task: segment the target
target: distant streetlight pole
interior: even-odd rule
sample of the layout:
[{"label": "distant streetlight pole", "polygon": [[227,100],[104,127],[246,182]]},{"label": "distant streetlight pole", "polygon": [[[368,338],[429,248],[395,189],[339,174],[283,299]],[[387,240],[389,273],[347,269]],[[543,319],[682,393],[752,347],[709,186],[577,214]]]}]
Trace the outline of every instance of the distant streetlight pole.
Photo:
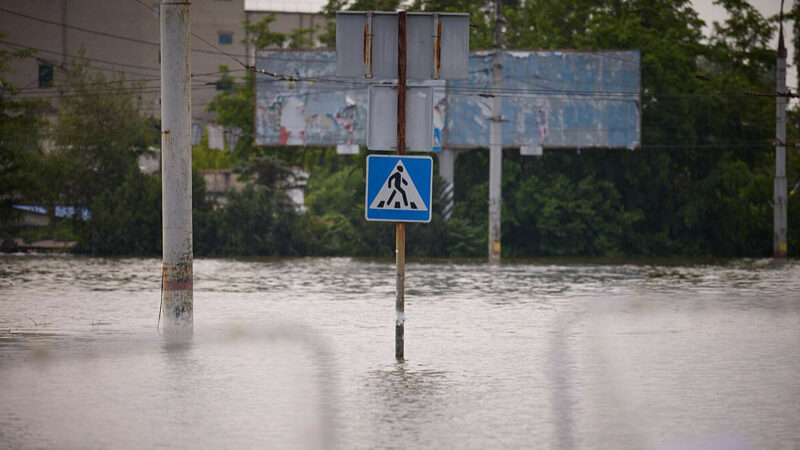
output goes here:
[{"label": "distant streetlight pole", "polygon": [[773,245],[775,258],[786,258],[788,254],[787,233],[787,202],[788,204],[786,173],[786,104],[787,100],[786,81],[786,60],[787,52],[784,45],[782,21],[782,1],[781,10],[777,61],[776,82],[776,139],[777,143],[775,152],[776,166],[774,184],[774,228]]},{"label": "distant streetlight pole", "polygon": [[489,163],[489,208],[488,217],[489,225],[488,254],[490,262],[499,262],[501,255],[501,221],[502,199],[502,97],[499,92],[503,85],[502,56],[503,39],[502,30],[503,19],[502,0],[495,0],[495,10],[494,51],[492,67],[492,87],[493,95],[491,109]]},{"label": "distant streetlight pole", "polygon": [[193,285],[191,150],[190,29],[191,19],[189,2],[162,0],[160,12],[161,52],[161,91],[162,203],[163,219],[162,223],[163,251],[162,291],[164,332],[167,337],[185,337],[191,334],[193,325]]}]

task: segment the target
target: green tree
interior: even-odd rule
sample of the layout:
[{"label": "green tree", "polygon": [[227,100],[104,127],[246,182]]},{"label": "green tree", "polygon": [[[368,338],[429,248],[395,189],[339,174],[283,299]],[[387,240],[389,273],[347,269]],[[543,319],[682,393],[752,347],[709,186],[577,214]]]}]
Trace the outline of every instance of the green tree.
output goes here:
[{"label": "green tree", "polygon": [[294,224],[298,219],[298,214],[283,192],[261,185],[248,184],[240,191],[232,191],[228,197],[228,203],[222,211],[222,223],[225,244],[224,253],[231,255],[291,255],[302,254],[302,243],[292,237],[295,230]]},{"label": "green tree", "polygon": [[224,231],[222,227],[222,212],[215,209],[215,203],[208,198],[204,181],[198,170],[192,170],[192,214],[193,236],[193,251],[196,256],[212,256],[225,255]]},{"label": "green tree", "polygon": [[155,255],[161,252],[161,186],[160,179],[143,174],[136,168],[129,171],[118,186],[112,190],[105,190],[94,196],[90,204],[91,217],[86,226],[82,228],[79,251],[102,255]]},{"label": "green tree", "polygon": [[[773,133],[774,101],[745,94],[750,91],[770,91],[775,52],[767,46],[775,28],[744,0],[720,0],[730,17],[714,27],[711,36],[703,36],[703,23],[688,0],[621,0],[548,2],[533,0],[505,3],[507,48],[638,49],[642,56],[642,129],[645,148],[639,151],[593,150],[578,154],[568,151],[549,152],[541,159],[522,158],[507,150],[504,162],[504,254],[512,256],[558,255],[683,254],[758,255],[769,249],[771,138]],[[308,214],[293,223],[294,234],[309,243],[304,251],[325,254],[383,254],[381,249],[392,248],[391,227],[363,220],[363,161],[331,156],[325,150],[309,149],[298,151],[254,148],[246,140],[236,151],[242,161],[267,156],[313,168],[307,195]],[[435,217],[433,224],[410,227],[415,255],[484,255],[486,238],[487,160],[484,152],[470,152],[459,157],[453,217],[446,223]],[[451,2],[417,0],[409,6],[413,10],[470,12],[471,48],[490,48],[494,22],[492,2],[462,0]],[[249,129],[252,107],[252,79],[241,84],[241,96],[235,88],[221,94],[215,110],[226,124]],[[349,4],[332,0],[322,10],[332,19],[336,10],[397,10],[397,1],[367,0]],[[250,31],[265,44],[287,47],[287,37],[269,33],[268,21]],[[330,49],[335,41],[335,25],[331,21],[322,40]],[[790,163],[790,177],[797,172]]]},{"label": "green tree", "polygon": [[296,28],[289,33],[274,32],[270,29],[271,25],[275,20],[275,13],[269,13],[259,21],[255,23],[245,20],[244,24],[244,28],[249,40],[249,44],[258,49],[265,48],[287,48],[300,49],[313,47],[313,35],[316,30],[312,28],[306,28],[300,27]]},{"label": "green tree", "polygon": [[[253,71],[247,70],[241,80],[237,81],[231,76],[227,65],[223,65],[219,67],[222,74],[219,81],[229,87],[221,92],[206,106],[206,110],[215,113],[217,122],[227,127],[236,127],[243,131],[235,149],[230,149],[233,155],[230,165],[246,162],[251,158],[265,152],[255,147],[253,139],[254,131],[253,115],[255,110],[255,88],[256,76]],[[269,28],[275,19],[274,14],[269,14],[255,24],[245,20],[244,26],[249,44],[256,48],[265,48],[274,47],[295,49],[300,48],[310,48],[313,43],[313,29],[299,28],[289,33],[274,32]],[[194,167],[202,169],[217,167],[206,167],[199,164]]]},{"label": "green tree", "polygon": [[20,98],[15,97],[18,92],[16,87],[7,80],[9,65],[14,60],[31,56],[32,52],[28,50],[14,51],[0,48],[0,226],[16,219],[17,215],[12,207],[14,203],[28,199],[34,196],[32,185],[37,182],[36,171],[43,157],[43,153],[39,145],[45,125],[41,115],[49,105],[45,100]]},{"label": "green tree", "polygon": [[364,172],[357,164],[350,167],[337,170],[322,167],[312,172],[307,188],[309,192],[306,198],[308,208],[306,225],[315,237],[314,247],[317,253],[324,255],[351,255],[356,253],[358,242],[362,240],[360,223],[363,219]]},{"label": "green tree", "polygon": [[[235,148],[229,150],[234,154],[230,164],[236,164],[236,160],[245,160],[255,153],[253,142],[253,116],[255,109],[255,74],[250,71],[245,73],[242,82],[234,83],[228,72],[228,67],[224,65],[219,67],[223,74],[221,80],[231,83],[231,87],[218,93],[206,107],[208,111],[215,113],[217,122],[227,127],[238,127],[243,131]],[[213,167],[196,167],[204,169]]]},{"label": "green tree", "polygon": [[138,170],[137,158],[147,152],[149,147],[158,144],[159,138],[157,121],[143,117],[137,83],[131,83],[121,74],[108,76],[99,71],[92,71],[87,61],[78,59],[72,62],[64,74],[63,83],[58,86],[65,94],[60,101],[59,113],[54,132],[54,139],[57,147],[54,151],[60,160],[68,165],[67,176],[63,181],[61,192],[65,201],[78,206],[89,205],[98,194],[114,191],[132,170]]}]

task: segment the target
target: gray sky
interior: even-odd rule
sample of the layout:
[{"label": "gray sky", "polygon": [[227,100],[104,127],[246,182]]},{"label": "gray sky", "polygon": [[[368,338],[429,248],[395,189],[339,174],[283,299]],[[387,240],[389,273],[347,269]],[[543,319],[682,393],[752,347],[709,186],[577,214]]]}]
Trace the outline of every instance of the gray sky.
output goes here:
[{"label": "gray sky", "polygon": [[[727,17],[723,7],[712,4],[714,0],[692,0],[695,9],[699,15],[707,24],[707,35],[710,31],[710,27],[713,21],[722,21]],[[792,64],[794,49],[792,43],[793,34],[791,28],[791,23],[787,23],[785,28],[784,37],[788,53],[787,62],[789,66],[787,73],[787,86],[794,90],[797,90],[797,73]],[[768,17],[779,13],[781,4],[780,0],[750,0],[750,3],[756,7],[763,16]],[[784,5],[784,12],[790,11],[794,2],[793,0],[785,0]],[[772,42],[773,47],[777,49],[777,33]]]}]

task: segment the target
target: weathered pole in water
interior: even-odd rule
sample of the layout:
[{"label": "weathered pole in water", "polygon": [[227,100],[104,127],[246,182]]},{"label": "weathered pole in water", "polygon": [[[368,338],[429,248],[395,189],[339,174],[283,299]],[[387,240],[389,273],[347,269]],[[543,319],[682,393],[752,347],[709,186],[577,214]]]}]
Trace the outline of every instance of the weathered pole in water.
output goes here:
[{"label": "weathered pole in water", "polygon": [[489,210],[488,215],[489,225],[488,254],[490,262],[499,262],[501,254],[502,169],[502,97],[499,92],[503,85],[502,56],[503,39],[502,32],[503,19],[502,0],[495,0],[495,8],[494,53],[492,67],[492,86],[493,96],[491,108],[489,163]]},{"label": "weathered pole in water", "polygon": [[782,4],[781,7],[781,20],[779,32],[778,55],[776,77],[776,139],[777,143],[775,151],[774,207],[774,220],[773,253],[775,258],[786,258],[788,254],[787,235],[787,205],[788,201],[787,194],[786,167],[786,104],[787,100],[786,81],[786,60],[787,52],[784,44],[782,22]]},{"label": "weathered pole in water", "polygon": [[193,325],[193,261],[192,226],[191,139],[190,6],[190,2],[162,0],[160,8],[161,56],[161,121],[162,199],[163,273],[162,291],[164,332],[166,336],[184,336],[191,333]]},{"label": "weathered pole in water", "polygon": [[[397,155],[406,155],[406,68],[407,64],[406,45],[407,15],[406,11],[400,11],[398,18],[398,79],[397,102]],[[397,360],[404,360],[404,325],[405,317],[404,313],[405,301],[405,246],[406,224],[402,222],[396,222],[396,310],[395,355]]]}]

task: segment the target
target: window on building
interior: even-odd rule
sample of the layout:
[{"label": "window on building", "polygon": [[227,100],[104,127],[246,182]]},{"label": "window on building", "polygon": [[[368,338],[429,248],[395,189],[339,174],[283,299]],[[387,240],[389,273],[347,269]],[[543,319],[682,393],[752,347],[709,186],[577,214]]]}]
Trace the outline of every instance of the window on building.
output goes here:
[{"label": "window on building", "polygon": [[218,43],[224,45],[228,45],[233,43],[233,33],[227,32],[222,32],[218,33]]},{"label": "window on building", "polygon": [[50,64],[39,64],[38,69],[38,87],[43,88],[49,88],[53,86],[54,67]]},{"label": "window on building", "polygon": [[228,90],[233,87],[233,79],[226,77],[216,81],[216,90]]}]

